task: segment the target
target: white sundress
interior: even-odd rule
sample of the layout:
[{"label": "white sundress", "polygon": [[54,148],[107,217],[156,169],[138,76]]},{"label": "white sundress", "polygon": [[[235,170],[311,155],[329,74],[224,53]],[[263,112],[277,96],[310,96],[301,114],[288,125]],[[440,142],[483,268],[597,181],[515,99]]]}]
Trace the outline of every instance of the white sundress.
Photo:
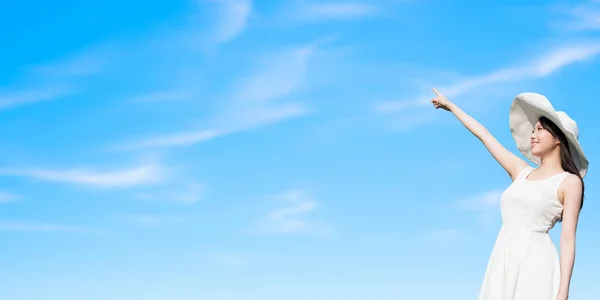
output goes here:
[{"label": "white sundress", "polygon": [[563,207],[558,199],[557,191],[561,183],[570,173],[563,172],[542,180],[528,180],[527,176],[535,169],[527,165],[520,173],[514,181],[502,194],[500,204],[502,220],[502,225],[491,253],[479,295],[479,300],[556,300],[560,285],[560,268],[558,252],[548,233],[562,216]]}]

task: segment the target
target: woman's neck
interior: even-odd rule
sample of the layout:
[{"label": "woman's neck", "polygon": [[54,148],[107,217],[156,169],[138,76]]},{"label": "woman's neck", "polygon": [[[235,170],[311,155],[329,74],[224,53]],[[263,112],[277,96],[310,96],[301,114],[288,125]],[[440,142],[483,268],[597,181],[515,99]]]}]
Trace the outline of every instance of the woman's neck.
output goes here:
[{"label": "woman's neck", "polygon": [[565,171],[562,166],[562,162],[560,158],[560,154],[558,153],[552,153],[541,159],[541,164],[539,168],[542,172],[547,174],[554,173],[564,172]]}]

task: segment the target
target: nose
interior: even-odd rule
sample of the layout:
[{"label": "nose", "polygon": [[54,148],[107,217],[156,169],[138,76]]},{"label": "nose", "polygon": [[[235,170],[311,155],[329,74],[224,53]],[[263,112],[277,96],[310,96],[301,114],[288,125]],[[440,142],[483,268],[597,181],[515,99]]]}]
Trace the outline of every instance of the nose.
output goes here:
[{"label": "nose", "polygon": [[536,134],[537,133],[533,132],[532,133],[530,136],[530,142],[533,142],[536,138]]}]

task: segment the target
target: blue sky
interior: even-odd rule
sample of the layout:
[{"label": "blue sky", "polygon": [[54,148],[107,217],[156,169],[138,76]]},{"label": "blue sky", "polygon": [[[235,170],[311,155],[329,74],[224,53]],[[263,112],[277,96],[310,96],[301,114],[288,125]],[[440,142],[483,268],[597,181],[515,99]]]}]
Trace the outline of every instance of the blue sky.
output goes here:
[{"label": "blue sky", "polygon": [[[208,299],[215,300],[262,299],[475,299],[499,225],[498,196],[511,181],[481,145],[449,114],[432,108],[430,87],[435,87],[490,129],[510,150],[517,151],[508,128],[508,108],[515,94],[528,91],[545,94],[557,109],[567,111],[580,125],[580,139],[592,165],[586,178],[587,198],[579,227],[577,261],[570,295],[574,299],[598,299],[600,293],[593,279],[600,264],[595,255],[600,239],[595,222],[600,216],[598,177],[594,166],[600,151],[597,135],[595,87],[600,74],[600,2],[505,1],[501,3],[379,0],[347,2],[295,0],[285,1],[220,0],[202,1],[107,1],[12,2],[0,10],[0,152],[0,298],[8,300],[49,299]],[[559,225],[551,234],[558,244]]]}]

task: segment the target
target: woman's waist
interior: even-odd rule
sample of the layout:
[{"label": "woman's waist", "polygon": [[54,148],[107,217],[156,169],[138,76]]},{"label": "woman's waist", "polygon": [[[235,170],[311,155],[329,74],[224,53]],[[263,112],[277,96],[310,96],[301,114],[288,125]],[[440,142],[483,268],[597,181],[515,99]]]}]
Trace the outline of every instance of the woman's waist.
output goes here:
[{"label": "woman's waist", "polygon": [[548,234],[552,227],[547,225],[532,224],[528,224],[513,222],[504,222],[501,227],[501,231],[518,233],[519,232],[523,233],[544,234]]}]

